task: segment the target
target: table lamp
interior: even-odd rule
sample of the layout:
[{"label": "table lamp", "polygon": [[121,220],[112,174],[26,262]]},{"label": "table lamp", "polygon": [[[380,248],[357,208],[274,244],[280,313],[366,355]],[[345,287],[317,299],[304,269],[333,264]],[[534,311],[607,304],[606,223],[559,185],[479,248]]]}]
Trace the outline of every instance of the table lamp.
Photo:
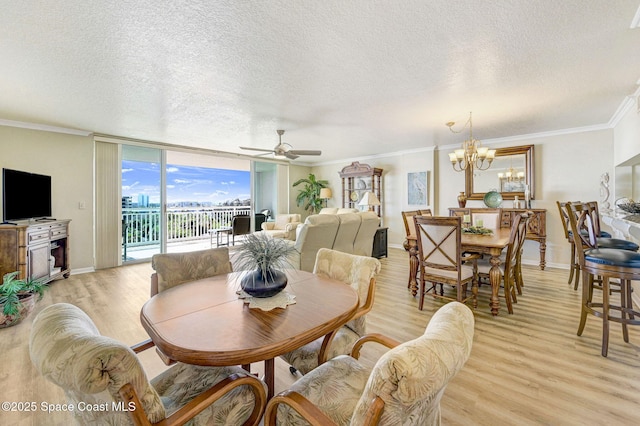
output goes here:
[{"label": "table lamp", "polygon": [[320,191],[319,197],[320,199],[324,199],[325,203],[325,206],[326,208],[328,201],[326,201],[332,197],[332,192],[330,188],[321,188]]},{"label": "table lamp", "polygon": [[373,206],[377,206],[381,204],[377,197],[374,193],[369,191],[370,192],[365,192],[364,195],[361,200],[358,204],[360,206],[368,206],[370,211],[374,210],[373,209]]}]

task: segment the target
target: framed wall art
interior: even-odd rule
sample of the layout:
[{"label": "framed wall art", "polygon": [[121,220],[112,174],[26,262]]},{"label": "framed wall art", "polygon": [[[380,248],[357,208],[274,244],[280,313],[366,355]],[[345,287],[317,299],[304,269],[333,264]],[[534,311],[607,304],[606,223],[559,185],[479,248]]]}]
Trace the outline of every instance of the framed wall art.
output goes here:
[{"label": "framed wall art", "polygon": [[426,171],[421,172],[409,172],[407,175],[407,185],[408,205],[427,205],[428,195],[428,175]]}]

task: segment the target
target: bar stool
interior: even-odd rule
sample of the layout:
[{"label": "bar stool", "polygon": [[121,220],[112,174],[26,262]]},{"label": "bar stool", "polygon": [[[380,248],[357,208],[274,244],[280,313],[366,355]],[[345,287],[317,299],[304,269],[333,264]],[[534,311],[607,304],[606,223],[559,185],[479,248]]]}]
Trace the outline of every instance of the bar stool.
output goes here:
[{"label": "bar stool", "polygon": [[[612,235],[608,233],[600,231],[599,220],[599,215],[597,212],[597,202],[591,202],[583,203],[579,202],[571,202],[575,205],[579,204],[582,205],[586,212],[590,217],[590,221],[593,225],[594,235],[600,248],[607,248],[627,250],[637,252],[640,247],[638,244],[627,240],[607,237],[603,235]],[[575,275],[574,291],[578,289],[580,273],[580,267],[577,259],[576,248],[571,229],[569,225],[569,220],[570,210],[566,209],[568,203],[557,202],[557,204],[562,220],[566,238],[571,246],[571,256],[572,262],[570,268],[569,285]],[[583,233],[587,231],[582,230]]]},{"label": "bar stool", "polygon": [[[640,311],[634,311],[631,296],[631,280],[640,280],[640,254],[632,251],[627,250],[599,247],[599,241],[596,237],[592,218],[586,205],[567,203],[566,207],[576,248],[579,265],[582,272],[583,280],[581,315],[577,336],[581,335],[586,324],[587,313],[602,318],[603,324],[602,347],[602,356],[606,357],[608,352],[609,326],[610,321],[621,323],[624,341],[629,342],[627,325],[640,325]],[[611,293],[610,282],[612,278],[619,279],[620,291],[620,305],[612,305],[610,298]],[[602,289],[602,303],[593,302],[593,292],[594,288]],[[596,287],[595,275],[601,277],[601,287]],[[620,312],[620,317],[610,315],[611,310]]]}]

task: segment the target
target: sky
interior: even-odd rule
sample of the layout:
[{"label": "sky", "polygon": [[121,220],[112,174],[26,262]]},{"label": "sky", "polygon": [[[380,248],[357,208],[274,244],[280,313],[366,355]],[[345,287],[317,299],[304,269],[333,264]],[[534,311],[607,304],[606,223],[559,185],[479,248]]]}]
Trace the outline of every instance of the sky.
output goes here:
[{"label": "sky", "polygon": [[[167,165],[167,204],[192,201],[208,203],[215,205],[231,200],[238,199],[242,200],[250,198],[250,172],[187,166]],[[160,164],[127,160],[122,160],[122,197],[131,196],[133,202],[137,203],[139,193],[149,195],[149,203],[160,204]]]}]

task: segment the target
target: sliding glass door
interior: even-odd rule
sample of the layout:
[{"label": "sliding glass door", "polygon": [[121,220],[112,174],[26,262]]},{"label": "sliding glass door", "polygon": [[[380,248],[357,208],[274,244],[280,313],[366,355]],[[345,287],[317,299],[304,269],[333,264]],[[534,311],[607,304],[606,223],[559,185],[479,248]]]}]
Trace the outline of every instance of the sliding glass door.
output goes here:
[{"label": "sliding glass door", "polygon": [[123,262],[150,258],[154,254],[162,252],[164,223],[162,211],[163,201],[163,183],[162,160],[163,154],[162,150],[130,145],[122,145],[122,232],[123,236],[122,251]]}]

